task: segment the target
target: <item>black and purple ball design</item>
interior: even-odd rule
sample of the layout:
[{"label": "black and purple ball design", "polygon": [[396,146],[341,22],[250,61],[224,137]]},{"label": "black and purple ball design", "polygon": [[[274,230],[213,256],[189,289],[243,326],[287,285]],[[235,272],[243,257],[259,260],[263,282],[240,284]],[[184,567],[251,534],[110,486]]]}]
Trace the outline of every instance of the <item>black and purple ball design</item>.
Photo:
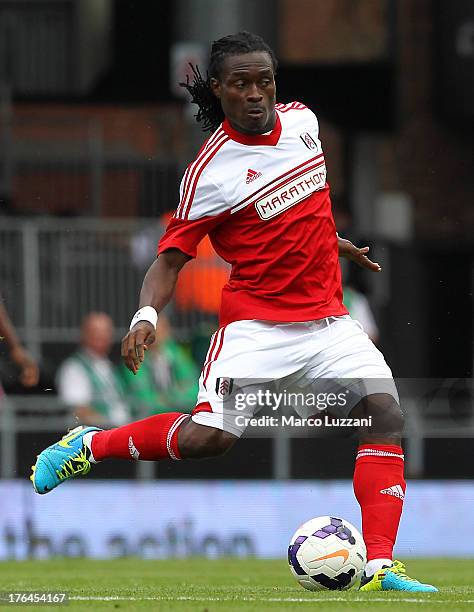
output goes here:
[{"label": "black and purple ball design", "polygon": [[288,549],[288,560],[291,571],[301,586],[309,590],[344,590],[349,589],[359,582],[366,564],[366,548],[362,537],[358,530],[349,522],[337,517],[324,516],[312,519],[301,526],[293,536]]}]

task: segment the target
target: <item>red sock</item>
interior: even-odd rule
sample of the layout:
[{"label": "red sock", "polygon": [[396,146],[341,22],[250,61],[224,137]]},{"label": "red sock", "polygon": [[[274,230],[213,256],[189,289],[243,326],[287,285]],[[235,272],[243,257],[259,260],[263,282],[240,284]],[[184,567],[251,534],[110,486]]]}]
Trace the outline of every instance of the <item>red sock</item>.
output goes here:
[{"label": "red sock", "polygon": [[91,448],[95,460],[100,461],[107,458],[114,458],[142,460],[158,460],[169,458],[177,460],[181,458],[178,447],[178,430],[181,423],[190,415],[174,412],[160,414],[110,430],[105,430],[97,433],[92,437]]},{"label": "red sock", "polygon": [[402,511],[406,485],[404,478],[404,457],[402,447],[395,445],[366,444],[359,447],[356,459],[353,484],[355,495],[361,507],[363,536],[367,549],[367,560],[383,558],[392,559],[392,554]]}]

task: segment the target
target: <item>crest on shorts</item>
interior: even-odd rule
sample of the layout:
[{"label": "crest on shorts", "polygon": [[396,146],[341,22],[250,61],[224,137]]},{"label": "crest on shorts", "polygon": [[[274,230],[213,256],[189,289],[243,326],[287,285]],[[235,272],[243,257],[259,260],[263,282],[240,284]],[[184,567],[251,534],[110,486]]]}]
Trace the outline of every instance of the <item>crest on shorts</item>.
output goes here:
[{"label": "crest on shorts", "polygon": [[303,142],[308,149],[313,150],[317,149],[317,145],[315,141],[308,132],[306,132],[302,134],[301,133],[300,137]]},{"label": "crest on shorts", "polygon": [[233,379],[226,377],[220,377],[216,379],[215,390],[216,394],[219,398],[224,399],[230,395],[232,391],[233,385]]}]

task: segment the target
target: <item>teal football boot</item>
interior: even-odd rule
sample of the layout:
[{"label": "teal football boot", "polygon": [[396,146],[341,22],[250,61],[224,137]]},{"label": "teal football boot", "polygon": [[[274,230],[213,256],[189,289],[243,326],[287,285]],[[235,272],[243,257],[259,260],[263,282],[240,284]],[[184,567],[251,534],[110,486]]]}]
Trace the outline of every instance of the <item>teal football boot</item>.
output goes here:
[{"label": "teal football boot", "polygon": [[436,592],[439,590],[432,585],[424,584],[415,579],[407,577],[404,564],[399,561],[395,560],[391,566],[385,566],[370,577],[363,576],[361,580],[360,591],[398,591],[421,592]]},{"label": "teal football boot", "polygon": [[69,432],[58,442],[48,447],[38,455],[36,463],[32,468],[30,479],[36,492],[40,494],[46,494],[63,482],[77,476],[84,476],[89,473],[91,466],[90,460],[91,452],[83,441],[85,434],[94,431],[102,431],[97,427],[79,426]]}]

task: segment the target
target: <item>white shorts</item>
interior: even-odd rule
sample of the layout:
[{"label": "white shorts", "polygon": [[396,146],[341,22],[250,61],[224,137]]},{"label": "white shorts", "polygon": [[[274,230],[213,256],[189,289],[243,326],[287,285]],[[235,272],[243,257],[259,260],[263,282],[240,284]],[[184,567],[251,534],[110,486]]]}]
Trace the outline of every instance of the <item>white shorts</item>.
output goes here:
[{"label": "white shorts", "polygon": [[335,417],[347,417],[354,406],[365,396],[376,393],[390,394],[398,402],[398,394],[391,372],[381,352],[376,348],[359,323],[347,315],[306,322],[284,323],[250,320],[237,321],[221,328],[212,336],[208,353],[200,377],[197,404],[192,417],[194,422],[224,430],[240,437],[246,428],[242,415],[253,416],[263,407],[254,400],[236,405],[236,398],[249,397],[268,383],[285,399],[300,398],[302,393],[329,399],[329,405],[319,404],[315,406],[314,401],[294,401],[293,407],[300,417],[312,417],[325,407]]}]

